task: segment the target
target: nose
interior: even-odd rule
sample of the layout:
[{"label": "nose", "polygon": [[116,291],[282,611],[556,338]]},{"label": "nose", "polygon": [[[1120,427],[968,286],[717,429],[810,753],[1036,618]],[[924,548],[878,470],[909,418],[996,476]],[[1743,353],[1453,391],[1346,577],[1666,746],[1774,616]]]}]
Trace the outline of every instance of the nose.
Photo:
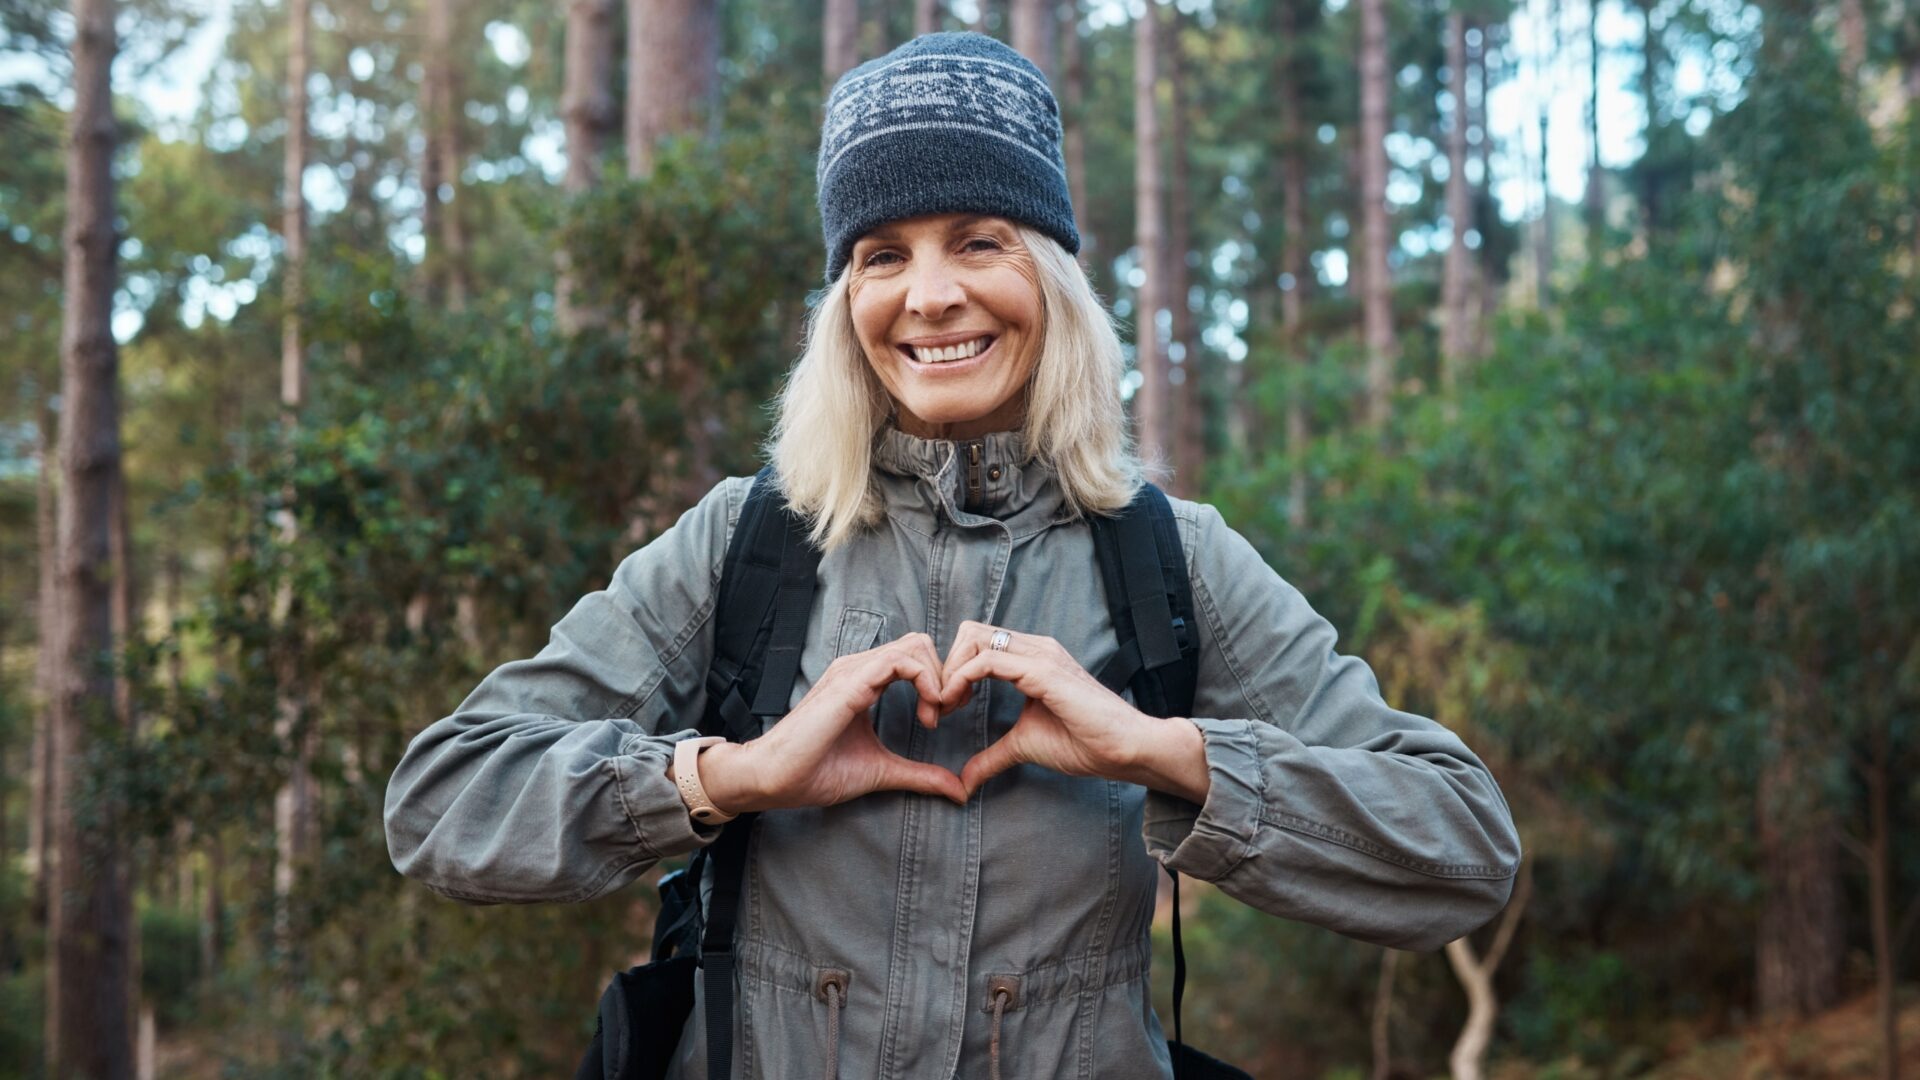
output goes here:
[{"label": "nose", "polygon": [[926,321],[939,321],[952,310],[967,303],[967,295],[952,267],[943,259],[918,259],[906,270],[910,276],[905,303],[908,309]]}]

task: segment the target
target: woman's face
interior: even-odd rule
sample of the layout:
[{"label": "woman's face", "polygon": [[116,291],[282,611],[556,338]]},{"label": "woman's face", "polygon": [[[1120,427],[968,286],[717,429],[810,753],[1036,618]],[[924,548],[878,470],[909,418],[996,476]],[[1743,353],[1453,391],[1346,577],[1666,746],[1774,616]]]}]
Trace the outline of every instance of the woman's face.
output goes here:
[{"label": "woman's face", "polygon": [[899,428],[916,436],[959,439],[1018,427],[1024,414],[1026,384],[1037,360],[1044,322],[1037,267],[1008,220],[992,216],[952,213],[891,222],[858,238],[851,253],[849,295],[853,324],[867,359],[897,406]]}]

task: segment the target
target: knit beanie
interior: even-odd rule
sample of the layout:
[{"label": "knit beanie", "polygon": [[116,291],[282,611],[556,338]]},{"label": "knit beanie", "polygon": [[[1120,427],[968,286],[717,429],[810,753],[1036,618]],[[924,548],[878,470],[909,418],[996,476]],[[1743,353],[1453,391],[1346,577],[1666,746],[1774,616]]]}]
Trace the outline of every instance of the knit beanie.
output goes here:
[{"label": "knit beanie", "polygon": [[960,212],[993,214],[1033,227],[1076,254],[1080,246],[1060,146],[1062,133],[1057,103],[1041,72],[1015,50],[989,36],[968,31],[925,34],[847,72],[834,86],[825,108],[817,175],[829,283],[839,277],[859,236],[885,223],[928,214]]}]

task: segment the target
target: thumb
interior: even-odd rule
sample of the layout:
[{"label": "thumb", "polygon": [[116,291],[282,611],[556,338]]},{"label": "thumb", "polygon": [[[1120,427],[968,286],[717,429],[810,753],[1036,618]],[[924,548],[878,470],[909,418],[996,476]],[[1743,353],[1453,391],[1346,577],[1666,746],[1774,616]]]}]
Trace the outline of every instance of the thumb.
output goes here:
[{"label": "thumb", "polygon": [[892,790],[902,790],[946,798],[958,804],[965,804],[969,793],[959,777],[949,770],[930,763],[912,761],[889,753],[881,777],[881,787]]},{"label": "thumb", "polygon": [[1024,760],[1017,745],[1017,730],[1010,732],[971,758],[963,768],[960,779],[968,795],[978,791],[989,780]]}]

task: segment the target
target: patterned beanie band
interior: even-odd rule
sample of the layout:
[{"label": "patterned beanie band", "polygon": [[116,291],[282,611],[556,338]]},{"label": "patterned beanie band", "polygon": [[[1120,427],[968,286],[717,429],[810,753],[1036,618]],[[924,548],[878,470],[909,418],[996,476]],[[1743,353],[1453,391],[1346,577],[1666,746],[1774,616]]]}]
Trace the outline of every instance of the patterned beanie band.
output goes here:
[{"label": "patterned beanie band", "polygon": [[839,277],[859,236],[887,222],[935,213],[962,212],[993,214],[1027,225],[1057,240],[1071,254],[1080,246],[1060,146],[1062,133],[1057,103],[1039,69],[1007,45],[977,32],[925,34],[847,72],[835,85],[825,108],[817,177],[829,283]]}]

